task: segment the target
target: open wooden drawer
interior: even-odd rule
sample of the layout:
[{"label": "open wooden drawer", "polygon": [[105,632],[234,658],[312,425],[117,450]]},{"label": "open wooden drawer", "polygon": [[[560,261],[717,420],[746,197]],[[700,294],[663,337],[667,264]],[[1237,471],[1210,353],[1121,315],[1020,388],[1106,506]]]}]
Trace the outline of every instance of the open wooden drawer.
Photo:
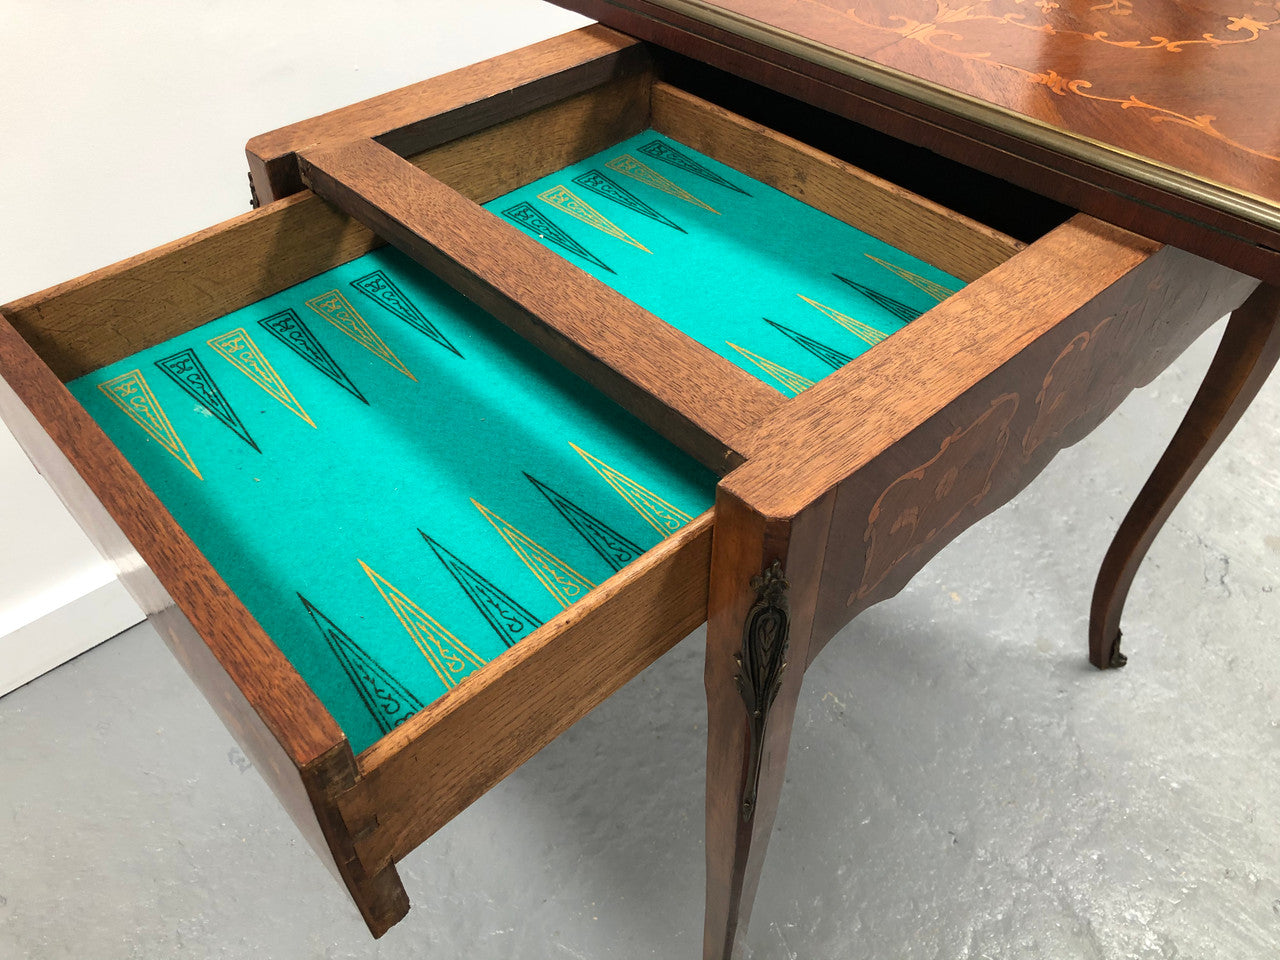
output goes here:
[{"label": "open wooden drawer", "polygon": [[[1028,246],[662,82],[641,48],[611,32],[592,28],[449,78],[429,90],[402,104],[371,104],[292,134],[299,142],[259,161],[259,193],[290,193],[305,178],[376,232],[309,192],[293,193],[225,224],[0,309],[0,409],[34,460],[108,556],[127,559],[135,548],[148,566],[121,571],[127,584],[323,858],[337,870],[375,936],[390,928],[409,907],[394,863],[708,617],[714,510],[692,517],[582,597],[448,689],[369,743],[350,736],[281,650],[291,639],[270,635],[175,514],[63,384],[89,376],[92,392],[117,378],[108,369],[141,351],[163,348],[154,361],[250,324],[227,315],[247,308],[254,324],[281,313],[296,284],[299,312],[333,286],[323,276],[390,241],[601,393],[730,485],[743,504],[770,483],[800,504],[810,470],[834,490],[849,457],[810,457],[808,444],[848,416],[839,398],[876,399],[884,413],[873,432],[849,441],[875,455],[877,437],[936,431],[940,409],[984,379],[957,380],[954,359],[996,345],[1013,359],[1027,349],[1062,351],[1107,316],[1147,319],[1205,262],[1077,216]],[[786,363],[735,362],[678,331],[518,229],[485,204],[650,129],[688,148],[695,163],[718,162],[864,231],[929,266],[882,270],[900,299],[916,291],[935,303],[944,293],[933,267],[969,285],[890,337],[862,338],[867,351],[795,344],[836,372],[813,388]],[[1249,291],[1244,280],[1197,304],[1147,365],[1151,374]],[[350,281],[409,267],[380,261],[340,280],[346,305],[312,317],[327,350],[377,351],[330,318],[352,310]],[[910,563],[892,564],[858,598],[861,606],[887,595],[960,528],[899,547]],[[365,315],[381,310],[377,341],[400,359],[393,337],[423,338],[423,326],[374,297]],[[812,653],[855,609],[834,573]],[[511,467],[508,449],[476,443],[480,463]],[[247,447],[208,397],[209,428]],[[1061,446],[1085,425],[1047,423],[1042,432]],[[431,581],[394,584],[430,609]],[[250,327],[274,358],[299,357]],[[193,472],[165,441],[150,433],[179,471]],[[219,384],[251,372],[216,368]],[[1101,416],[1123,395],[1113,390],[1095,411]],[[934,401],[922,403],[918,386],[933,381]],[[443,344],[427,335],[421,342],[447,360]],[[197,329],[216,320],[226,329],[207,337]],[[681,183],[681,172],[668,166],[664,180]],[[753,236],[767,254],[777,239]],[[335,397],[347,390],[328,372]],[[895,400],[898,379],[912,386]]]}]

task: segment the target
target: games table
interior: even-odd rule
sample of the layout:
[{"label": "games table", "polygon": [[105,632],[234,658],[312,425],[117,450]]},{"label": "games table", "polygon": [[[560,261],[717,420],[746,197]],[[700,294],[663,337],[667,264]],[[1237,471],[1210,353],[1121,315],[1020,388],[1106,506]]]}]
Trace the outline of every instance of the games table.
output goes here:
[{"label": "games table", "polygon": [[[708,624],[707,958],[730,956],[742,939],[780,793],[791,725],[805,667],[851,617],[898,591],[945,543],[1011,497],[1226,312],[1233,316],[1201,392],[1107,553],[1095,594],[1088,655],[1098,668],[1121,667],[1119,616],[1136,567],[1168,514],[1277,361],[1280,117],[1263,111],[1269,19],[1166,5],[1158,16],[1121,0],[1087,9],[1046,3],[918,4],[919,9],[671,1],[567,4],[610,25],[585,29],[253,139],[248,148],[257,211],[0,309],[0,410],[37,463],[108,556],[145,558],[123,578],[322,857],[342,880],[375,936],[409,908],[394,863],[705,619]],[[1257,98],[1252,108],[1184,104],[1227,89],[1217,70]],[[860,168],[889,170],[912,190]]]}]

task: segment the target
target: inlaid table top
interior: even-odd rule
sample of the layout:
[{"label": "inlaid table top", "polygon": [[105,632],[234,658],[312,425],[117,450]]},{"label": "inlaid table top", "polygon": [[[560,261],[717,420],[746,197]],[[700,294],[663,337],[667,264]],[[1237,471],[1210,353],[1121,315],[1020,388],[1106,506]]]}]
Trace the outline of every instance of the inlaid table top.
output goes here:
[{"label": "inlaid table top", "polygon": [[[890,106],[925,123],[1038,165],[1042,172],[1078,180],[1119,197],[1272,250],[1280,246],[1280,108],[1276,90],[1280,72],[1280,0],[919,0],[595,0],[571,5],[633,33],[646,20],[659,31],[697,35],[720,46]],[[918,128],[912,139],[947,153]],[[998,157],[980,165],[1001,173]],[[1081,205],[1059,187],[1059,199]]]}]

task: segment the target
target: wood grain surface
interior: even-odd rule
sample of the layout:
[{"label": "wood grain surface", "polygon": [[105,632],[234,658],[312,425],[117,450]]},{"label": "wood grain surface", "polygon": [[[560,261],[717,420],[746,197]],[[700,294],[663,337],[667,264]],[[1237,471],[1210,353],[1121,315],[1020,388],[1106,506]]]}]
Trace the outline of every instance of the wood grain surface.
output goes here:
[{"label": "wood grain surface", "polygon": [[646,129],[650,121],[650,90],[653,80],[651,73],[641,72],[599,86],[407,158],[411,163],[476,203],[484,203],[574,163]]},{"label": "wood grain surface", "polygon": [[786,4],[760,0],[708,0],[700,5],[732,12],[848,55],[888,67],[1091,140],[1280,203],[1280,116],[1272,108],[1280,71],[1280,4],[1247,0],[1206,5],[1179,0],[1031,4],[1014,0],[955,2],[948,0],[807,0]]},{"label": "wood grain surface", "polygon": [[[820,597],[814,652],[859,611],[896,593],[946,543],[1026,485],[1058,450],[1083,438],[1134,388],[1155,377],[1207,326],[1243,301],[1257,281],[1172,248],[1159,246],[1080,215],[801,396],[761,425],[756,436],[769,438],[722,485],[768,516],[790,516],[837,486],[831,549]],[[798,459],[791,446],[804,450],[802,470]]]},{"label": "wood grain surface", "polygon": [[536,241],[370,140],[307,151],[300,158],[304,178],[312,189],[373,229],[570,370],[578,374],[713,470],[723,473],[741,459],[730,441],[783,402],[779,393],[649,313]]},{"label": "wood grain surface", "polygon": [[[1080,215],[925,313],[909,325],[804,392],[737,441],[749,460],[721,483],[771,518],[793,516],[922,423],[941,411],[979,379],[1010,360],[1072,312],[1079,309],[1155,254],[1160,245]],[[803,470],[794,469],[796,439],[805,438]]]},{"label": "wood grain surface", "polygon": [[652,125],[656,130],[943,270],[967,282],[989,271],[1025,246],[1010,237],[762,125],[754,123],[669,84],[657,82],[652,89]]},{"label": "wood grain surface", "polygon": [[356,841],[360,860],[371,871],[403,856],[697,627],[706,617],[713,514],[708,510],[499,657],[369,748],[358,758],[363,780],[338,801],[352,833],[375,817],[379,830]]},{"label": "wood grain surface", "polygon": [[246,148],[252,186],[258,202],[264,204],[302,190],[295,153],[322,143],[364,137],[375,138],[401,155],[412,155],[510,119],[610,80],[642,70],[647,66],[647,53],[635,40],[598,25],[593,25],[252,138]]},{"label": "wood grain surface", "polygon": [[304,194],[281,201],[68,282],[0,307],[1,311],[62,381],[74,379],[261,299],[368,252],[382,243],[367,228],[340,214],[311,194]]}]

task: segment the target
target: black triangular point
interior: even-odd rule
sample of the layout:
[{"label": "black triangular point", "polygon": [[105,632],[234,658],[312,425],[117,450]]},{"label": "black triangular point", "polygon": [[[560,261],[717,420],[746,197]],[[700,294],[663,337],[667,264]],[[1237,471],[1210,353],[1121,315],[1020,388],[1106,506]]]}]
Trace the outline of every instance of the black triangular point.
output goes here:
[{"label": "black triangular point", "polygon": [[546,498],[575,530],[616,573],[644,553],[644,549],[571,500],[525,472],[525,476]]},{"label": "black triangular point", "polygon": [[368,401],[293,309],[288,308],[260,320],[259,325],[311,366],[368,406]]},{"label": "black triangular point", "polygon": [[834,273],[833,276],[889,312],[905,323],[909,323],[921,315],[924,311],[916,309],[866,285]]},{"label": "black triangular point", "polygon": [[540,238],[556,245],[582,258],[611,273],[616,272],[528,202],[521,202],[503,211],[504,216],[535,234]]},{"label": "black triangular point", "polygon": [[510,647],[542,624],[540,620],[506,593],[419,528],[418,531],[438,559],[498,635],[506,647]]},{"label": "black triangular point", "polygon": [[851,361],[851,357],[815,339],[766,318],[762,318],[765,322],[826,363],[834,370],[839,368]]},{"label": "black triangular point", "polygon": [[690,157],[661,140],[655,140],[639,148],[638,152],[657,160],[662,161],[710,182],[723,186],[742,195],[750,197],[749,193]]},{"label": "black triangular point", "polygon": [[174,383],[206,409],[220,422],[259,453],[260,449],[206,368],[193,349],[188,348],[156,361],[155,366],[166,374]]},{"label": "black triangular point", "polygon": [[407,688],[303,595],[298,591],[297,596],[310,616],[380,730],[384,735],[424,707],[421,702]]}]

